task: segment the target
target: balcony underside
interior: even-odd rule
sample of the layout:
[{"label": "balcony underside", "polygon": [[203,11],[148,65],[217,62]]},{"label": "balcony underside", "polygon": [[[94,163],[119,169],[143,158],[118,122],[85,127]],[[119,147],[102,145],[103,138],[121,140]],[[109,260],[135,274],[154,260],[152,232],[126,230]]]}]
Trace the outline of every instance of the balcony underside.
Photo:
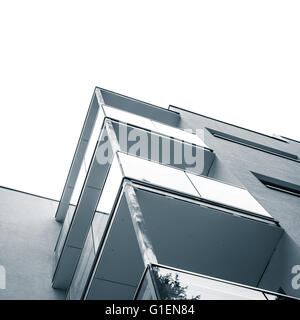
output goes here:
[{"label": "balcony underside", "polygon": [[[258,286],[266,266],[282,233],[282,229],[278,226],[233,215],[214,208],[208,208],[203,204],[186,201],[167,195],[158,193],[154,190],[146,190],[142,187],[135,186],[134,190],[143,216],[148,235],[151,241],[158,263],[185,270],[252,286]],[[111,219],[111,226],[107,231],[106,237],[102,244],[96,268],[91,278],[90,286],[86,293],[85,299],[132,299],[145,267],[135,232],[133,226],[126,198],[123,192],[120,196],[120,202]]]}]

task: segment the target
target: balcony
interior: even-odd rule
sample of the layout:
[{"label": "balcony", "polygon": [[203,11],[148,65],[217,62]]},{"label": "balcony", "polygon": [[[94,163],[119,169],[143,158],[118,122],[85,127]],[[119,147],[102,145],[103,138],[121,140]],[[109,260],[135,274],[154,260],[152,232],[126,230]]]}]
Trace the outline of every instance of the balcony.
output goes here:
[{"label": "balcony", "polygon": [[[179,120],[178,114],[170,111],[149,105],[140,109],[140,102],[96,88],[86,119],[56,214],[56,220],[63,222],[63,226],[55,250],[55,261],[53,283],[55,288],[67,289],[70,283],[72,272],[78,261],[88,230],[89,223],[93,217],[99,197],[101,193],[115,153],[121,151],[127,154],[136,154],[136,136],[144,139],[140,145],[139,157],[198,174],[207,174],[214,158],[213,151],[206,147],[202,140],[194,134],[175,128],[170,125]],[[143,110],[150,118],[146,118],[142,115],[128,112],[122,109],[131,109],[132,104],[139,110]],[[191,154],[188,159],[179,159],[182,154]],[[201,159],[197,167],[193,163],[196,158]],[[105,156],[101,153],[104,147],[108,148]],[[157,115],[160,115],[160,122],[156,121]],[[106,105],[107,101],[115,106]],[[124,105],[121,109],[120,100]],[[149,115],[151,110],[154,115]]]},{"label": "balcony", "polygon": [[152,264],[146,268],[136,293],[135,298],[137,300],[290,300],[295,298],[272,292],[227,281],[198,274],[188,272],[164,266]]},{"label": "balcony", "polygon": [[[161,165],[120,153],[118,157],[123,169],[121,171],[117,162],[113,162],[107,179],[107,190],[105,185],[82,252],[90,252],[81,256],[69,293],[71,299],[132,299],[146,264],[157,263],[249,285],[257,286],[266,266],[281,235],[282,229],[269,220],[258,219],[256,215],[246,214],[243,209],[240,213],[238,208],[230,207],[227,202],[226,208],[203,201],[185,173],[175,168],[170,168],[165,177],[160,173]],[[88,284],[80,288],[76,285],[84,275],[81,270],[89,274],[87,280]],[[96,222],[105,212],[108,216],[105,227]],[[139,167],[148,174],[143,174],[144,180],[139,176]],[[120,181],[119,189],[115,184],[112,190],[113,182],[117,181],[116,176]],[[136,162],[146,162],[141,166]]]},{"label": "balcony", "polygon": [[[78,145],[56,216],[57,220],[64,222],[55,251],[55,270],[53,278],[53,287],[68,290],[69,299],[132,299],[145,269],[149,264],[162,264],[196,273],[257,287],[270,258],[282,234],[282,230],[265,209],[243,188],[207,177],[215,156],[213,151],[206,146],[199,136],[173,127],[179,116],[159,109],[161,123],[157,118],[157,113],[150,114],[154,107],[147,104],[146,110],[136,107],[134,114],[128,112],[132,104],[120,97],[113,98],[111,94],[99,89],[95,93]],[[121,109],[120,102],[127,106]],[[146,119],[142,112],[148,113]]]}]

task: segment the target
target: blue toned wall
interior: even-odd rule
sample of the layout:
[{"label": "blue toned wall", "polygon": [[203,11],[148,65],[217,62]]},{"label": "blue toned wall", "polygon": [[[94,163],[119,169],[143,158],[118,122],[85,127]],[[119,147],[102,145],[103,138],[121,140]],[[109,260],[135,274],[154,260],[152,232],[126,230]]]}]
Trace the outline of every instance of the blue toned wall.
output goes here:
[{"label": "blue toned wall", "polygon": [[65,299],[65,293],[61,291],[53,289],[51,285],[54,247],[61,227],[60,223],[56,222],[54,216],[58,202],[3,188],[0,188],[0,264],[5,270],[5,289],[0,287],[0,300],[13,299]]}]

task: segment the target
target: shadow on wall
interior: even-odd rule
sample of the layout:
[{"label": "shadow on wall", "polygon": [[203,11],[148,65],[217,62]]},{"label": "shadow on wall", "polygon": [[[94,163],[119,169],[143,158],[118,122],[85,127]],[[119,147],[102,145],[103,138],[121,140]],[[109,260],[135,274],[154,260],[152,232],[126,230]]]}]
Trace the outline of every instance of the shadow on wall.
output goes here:
[{"label": "shadow on wall", "polygon": [[285,232],[282,237],[275,251],[263,276],[258,287],[300,298],[300,251],[298,246],[289,235]]}]

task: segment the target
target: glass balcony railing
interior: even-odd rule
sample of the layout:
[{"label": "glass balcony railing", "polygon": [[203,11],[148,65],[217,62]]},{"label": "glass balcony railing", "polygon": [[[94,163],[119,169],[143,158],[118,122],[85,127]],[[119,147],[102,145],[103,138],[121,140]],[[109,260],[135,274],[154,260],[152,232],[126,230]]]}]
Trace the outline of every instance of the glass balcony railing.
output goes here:
[{"label": "glass balcony railing", "polygon": [[215,203],[249,212],[254,214],[259,215],[268,219],[272,219],[271,215],[263,208],[247,190],[242,188],[221,182],[213,179],[188,173],[186,173],[199,193],[202,198]]},{"label": "glass balcony railing", "polygon": [[[88,235],[73,281],[75,284],[84,276],[83,272],[89,272],[89,285],[81,288],[80,296],[69,295],[73,299],[81,298],[92,299],[115,299],[113,286],[118,292],[118,299],[132,299],[146,264],[155,263],[172,266],[198,274],[202,274],[254,287],[260,280],[272,253],[281,235],[281,228],[273,224],[260,222],[253,219],[242,219],[220,207],[207,205],[189,187],[190,182],[181,170],[170,168],[166,175],[160,171],[162,165],[118,152],[112,163],[97,209],[99,211],[106,211],[107,220],[100,221],[99,228],[93,228],[93,236],[99,239],[91,241],[92,236]],[[96,211],[92,223],[93,227],[98,216]],[[95,264],[89,264],[91,257],[95,260]],[[118,164],[123,169],[120,175]],[[142,259],[144,264],[136,263]],[[194,295],[186,295],[190,299]],[[173,193],[177,190],[178,194]]]},{"label": "glass balcony railing", "polygon": [[208,149],[208,148],[200,137],[195,134],[191,132],[176,128],[169,125],[164,124],[160,122],[156,121],[128,112],[124,111],[105,105],[103,107],[105,113],[108,118],[122,122],[127,124],[134,125],[138,126],[149,131],[158,133],[162,135],[174,138],[180,140],[203,147]]},{"label": "glass balcony railing", "polygon": [[[137,284],[145,264],[140,269],[139,275],[131,265],[132,275],[121,277],[117,268],[122,262],[118,260],[124,250],[120,249],[120,234],[115,236],[113,227],[118,226],[120,232],[132,232],[132,214],[128,208],[133,205],[126,197],[124,186],[128,182],[132,185],[150,234],[158,259],[150,262],[156,262],[213,276],[223,278],[222,270],[218,267],[212,270],[211,264],[201,261],[193,254],[201,249],[204,256],[209,256],[214,250],[220,254],[211,256],[212,265],[224,264],[239,251],[243,258],[239,261],[243,268],[253,268],[245,284],[254,285],[261,275],[282,231],[272,218],[247,190],[207,177],[215,156],[212,150],[207,147],[199,136],[176,128],[176,116],[172,114],[174,121],[168,121],[167,112],[160,110],[165,122],[161,122],[156,118],[147,118],[140,114],[136,107],[137,114],[106,105],[105,100],[97,103],[97,109],[90,122],[89,135],[82,134],[72,165],[58,212],[60,218],[66,217],[55,249],[56,265],[53,281],[55,287],[69,290],[69,298],[76,299],[82,298],[86,291],[88,279],[93,273],[97,257],[102,249],[104,253],[100,264],[108,259],[116,260],[116,270],[107,269],[106,279],[129,285],[130,293]],[[226,280],[241,282],[242,275],[235,273],[236,278],[228,271]],[[113,238],[114,251],[105,248],[108,238]],[[137,249],[140,243],[136,241],[136,234],[132,234],[132,248]],[[259,255],[261,261],[254,266],[248,263]],[[103,275],[96,277],[96,282],[103,281]],[[172,253],[169,248],[176,248],[177,254]],[[189,242],[190,254],[185,251]],[[258,243],[265,243],[257,251]],[[232,269],[231,263],[227,263],[228,270]],[[118,252],[118,255],[110,256],[112,252]],[[248,244],[247,255],[244,248]],[[107,143],[108,149],[103,152]],[[112,95],[109,101],[114,101]],[[246,216],[247,219],[238,219]],[[135,257],[140,255],[134,252]]]},{"label": "glass balcony railing", "polygon": [[82,299],[83,293],[88,281],[95,259],[97,251],[109,218],[109,215],[99,212],[95,212],[95,213],[92,225],[89,230],[82,253],[69,289],[68,295],[68,299],[73,300],[78,300]]},{"label": "glass balcony railing", "polygon": [[294,298],[284,295],[264,290],[259,288],[251,287],[218,279],[184,271],[164,266],[152,264],[148,266],[141,280],[134,299],[141,300],[289,300]]},{"label": "glass balcony railing", "polygon": [[103,123],[104,117],[103,113],[100,112],[97,116],[94,123],[90,137],[88,141],[83,140],[84,144],[87,144],[84,154],[83,159],[81,163],[76,165],[77,171],[79,167],[78,175],[74,183],[67,187],[73,191],[66,205],[66,212],[63,225],[56,245],[55,254],[55,265],[57,264],[62,250],[73,218],[74,213],[80,197],[88,171],[89,166],[92,161],[95,149],[97,146],[101,130]]},{"label": "glass balcony railing", "polygon": [[[105,104],[100,104],[98,110],[95,114],[93,119],[88,121],[80,139],[65,188],[59,207],[57,214],[61,217],[65,217],[63,227],[56,245],[55,256],[55,264],[57,264],[62,250],[77,207],[79,203],[91,162],[95,153],[99,161],[99,152],[94,152],[98,147],[106,143],[106,139],[110,139],[107,132],[104,128],[107,121],[109,121],[116,136],[119,150],[125,153],[131,154],[155,162],[161,163],[197,174],[206,174],[211,166],[214,158],[214,154],[197,135],[179,129],[147,118],[137,114],[132,113],[109,106]],[[132,146],[140,137],[146,137],[146,140],[142,141],[138,155],[134,153]],[[89,136],[85,131],[89,131]]]},{"label": "glass balcony railing", "polygon": [[[175,128],[171,128],[167,130],[160,130],[161,127],[169,127],[162,124],[151,125],[146,128],[141,128],[144,120],[134,124],[127,124],[114,120],[110,120],[119,146],[120,151],[127,154],[183,170],[200,175],[207,175],[216,155],[211,150],[200,144],[200,139],[195,135]],[[175,134],[172,133],[175,129]],[[189,137],[185,138],[186,134]]]},{"label": "glass balcony railing", "polygon": [[102,191],[87,237],[74,275],[69,290],[69,299],[74,300],[82,299],[87,281],[92,269],[97,252],[103,238],[104,233],[108,223],[110,215],[113,209],[114,204],[118,197],[119,190],[123,177],[117,160],[115,156],[114,158],[107,176],[105,185]]}]

